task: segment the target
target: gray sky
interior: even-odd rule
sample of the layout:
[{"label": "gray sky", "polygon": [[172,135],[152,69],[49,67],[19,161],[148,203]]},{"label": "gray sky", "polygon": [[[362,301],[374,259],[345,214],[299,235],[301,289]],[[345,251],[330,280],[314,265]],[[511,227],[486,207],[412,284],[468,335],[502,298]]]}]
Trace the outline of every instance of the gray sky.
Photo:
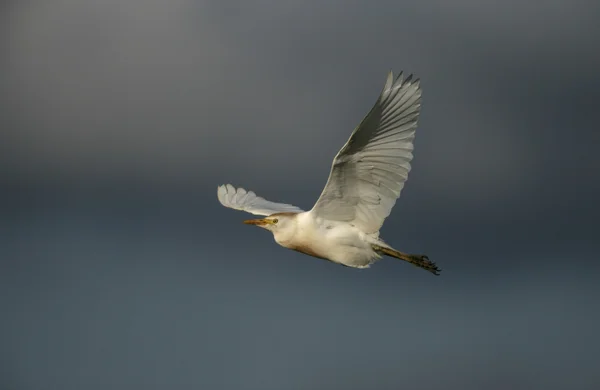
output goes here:
[{"label": "gray sky", "polygon": [[[353,1],[105,1],[29,0],[0,6],[0,184],[3,188],[0,304],[10,317],[0,327],[0,381],[15,389],[57,388],[314,388],[375,389],[592,388],[600,383],[590,364],[600,346],[595,335],[600,320],[594,305],[600,291],[592,275],[598,275],[597,201],[600,197],[597,103],[600,99],[599,7],[586,1],[508,2],[455,1],[369,2]],[[389,259],[365,271],[349,270],[279,248],[268,234],[241,224],[245,214],[222,208],[216,200],[216,186],[227,182],[256,191],[260,196],[310,209],[325,183],[332,158],[375,101],[389,69],[413,73],[422,80],[423,106],[416,138],[414,167],[399,201],[381,235],[400,250],[427,254],[445,270],[439,279]]]}]

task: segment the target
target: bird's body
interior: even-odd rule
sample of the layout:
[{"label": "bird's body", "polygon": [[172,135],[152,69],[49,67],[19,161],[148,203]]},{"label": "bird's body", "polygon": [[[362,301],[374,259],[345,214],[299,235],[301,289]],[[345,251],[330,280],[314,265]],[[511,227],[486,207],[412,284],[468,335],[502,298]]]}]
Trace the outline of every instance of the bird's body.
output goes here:
[{"label": "bird's body", "polygon": [[281,224],[282,219],[286,219],[288,227],[273,232],[275,240],[281,246],[316,257],[329,260],[333,262],[351,267],[360,268],[368,267],[372,262],[381,257],[373,250],[372,245],[378,243],[376,239],[362,232],[355,227],[345,223],[330,221],[317,217],[310,212],[275,214]]},{"label": "bird's body", "polygon": [[277,243],[282,246],[305,254],[354,268],[366,268],[384,255],[399,258],[438,275],[439,270],[426,256],[406,254],[395,250],[379,238],[379,231],[385,219],[390,213],[404,185],[411,167],[413,140],[420,108],[421,93],[418,80],[413,81],[411,76],[402,81],[402,73],[395,81],[391,73],[377,102],[334,159],[328,181],[320,197],[310,211],[304,211],[292,205],[271,202],[241,188],[237,189],[229,184],[218,187],[218,199],[224,206],[268,217],[261,219],[249,220],[244,222],[262,227],[272,232]]}]

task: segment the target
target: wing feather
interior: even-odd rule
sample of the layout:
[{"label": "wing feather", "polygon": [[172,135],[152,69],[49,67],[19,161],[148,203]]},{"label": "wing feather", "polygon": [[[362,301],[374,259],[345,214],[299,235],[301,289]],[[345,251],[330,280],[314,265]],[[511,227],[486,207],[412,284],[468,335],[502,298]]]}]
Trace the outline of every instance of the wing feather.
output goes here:
[{"label": "wing feather", "polygon": [[351,223],[358,227],[366,233],[377,233],[390,213],[402,190],[411,168],[413,144],[421,103],[421,91],[418,79],[413,80],[412,75],[403,80],[402,73],[395,79],[390,71],[385,85],[375,105],[354,131],[347,142],[334,158],[328,181],[320,197],[311,211],[317,216],[326,219]]},{"label": "wing feather", "polygon": [[230,184],[226,184],[218,187],[217,195],[220,202],[223,206],[234,209],[247,212],[256,215],[268,216],[276,213],[287,212],[302,212],[304,211],[295,206],[287,204],[272,202],[258,196],[252,191],[247,191],[242,188],[236,188]]}]

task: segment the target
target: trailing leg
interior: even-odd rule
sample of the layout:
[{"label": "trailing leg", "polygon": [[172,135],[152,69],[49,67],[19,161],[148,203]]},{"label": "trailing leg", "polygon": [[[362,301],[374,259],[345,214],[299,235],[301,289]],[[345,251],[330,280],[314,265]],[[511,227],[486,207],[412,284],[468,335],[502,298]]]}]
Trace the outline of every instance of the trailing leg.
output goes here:
[{"label": "trailing leg", "polygon": [[373,244],[372,246],[375,251],[381,254],[400,259],[408,262],[416,266],[424,269],[438,276],[441,271],[434,262],[430,261],[426,255],[416,255],[403,253],[393,249]]}]

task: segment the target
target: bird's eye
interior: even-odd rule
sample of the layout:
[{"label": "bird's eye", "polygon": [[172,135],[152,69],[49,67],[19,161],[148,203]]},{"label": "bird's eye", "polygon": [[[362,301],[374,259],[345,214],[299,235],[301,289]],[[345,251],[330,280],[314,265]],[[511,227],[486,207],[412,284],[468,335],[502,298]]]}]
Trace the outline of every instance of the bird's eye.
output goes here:
[{"label": "bird's eye", "polygon": [[278,219],[273,219],[273,221],[272,219],[273,223],[276,223],[274,224],[278,223]]}]

